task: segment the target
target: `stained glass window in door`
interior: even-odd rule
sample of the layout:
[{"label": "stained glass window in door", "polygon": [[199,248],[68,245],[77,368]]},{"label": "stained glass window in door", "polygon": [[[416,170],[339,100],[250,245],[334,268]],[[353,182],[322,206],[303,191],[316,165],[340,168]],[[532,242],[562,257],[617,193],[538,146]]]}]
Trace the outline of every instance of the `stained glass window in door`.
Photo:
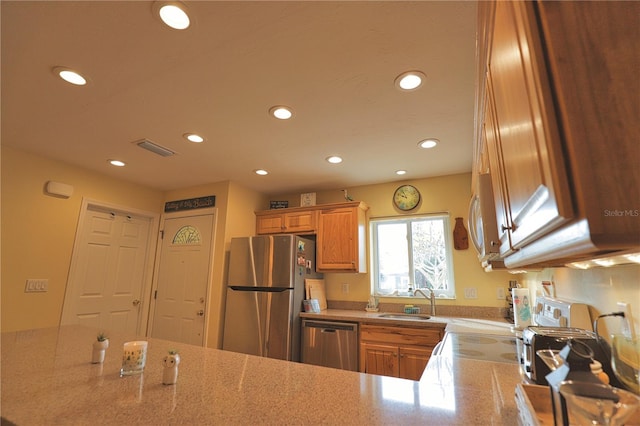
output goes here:
[{"label": "stained glass window in door", "polygon": [[172,241],[173,244],[180,245],[195,245],[201,243],[201,235],[197,228],[190,225],[187,225],[180,228],[176,233]]}]

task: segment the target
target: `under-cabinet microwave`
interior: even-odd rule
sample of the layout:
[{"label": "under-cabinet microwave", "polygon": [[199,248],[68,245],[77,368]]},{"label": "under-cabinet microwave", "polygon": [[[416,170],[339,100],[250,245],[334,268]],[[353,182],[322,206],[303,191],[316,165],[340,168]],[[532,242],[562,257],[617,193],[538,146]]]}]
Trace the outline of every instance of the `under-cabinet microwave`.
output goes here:
[{"label": "under-cabinet microwave", "polygon": [[499,257],[500,240],[498,234],[496,213],[494,201],[491,177],[490,173],[483,173],[478,175],[478,184],[476,192],[471,199],[468,223],[472,243],[478,253],[478,258],[485,268],[491,269],[491,264],[502,266],[502,261]]}]

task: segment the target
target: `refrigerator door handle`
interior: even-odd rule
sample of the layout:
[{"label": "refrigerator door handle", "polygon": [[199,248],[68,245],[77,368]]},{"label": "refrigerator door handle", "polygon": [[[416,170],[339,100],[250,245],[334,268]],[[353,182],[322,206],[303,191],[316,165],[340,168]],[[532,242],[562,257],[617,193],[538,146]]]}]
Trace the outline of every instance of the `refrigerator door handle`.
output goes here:
[{"label": "refrigerator door handle", "polygon": [[266,294],[267,299],[266,310],[266,314],[264,332],[264,337],[262,351],[265,357],[269,357],[269,350],[270,328],[271,321],[272,301],[272,294]]},{"label": "refrigerator door handle", "polygon": [[259,292],[276,293],[283,292],[288,290],[292,290],[291,288],[283,287],[256,287],[236,286],[230,285],[229,288],[235,291],[255,292]]}]

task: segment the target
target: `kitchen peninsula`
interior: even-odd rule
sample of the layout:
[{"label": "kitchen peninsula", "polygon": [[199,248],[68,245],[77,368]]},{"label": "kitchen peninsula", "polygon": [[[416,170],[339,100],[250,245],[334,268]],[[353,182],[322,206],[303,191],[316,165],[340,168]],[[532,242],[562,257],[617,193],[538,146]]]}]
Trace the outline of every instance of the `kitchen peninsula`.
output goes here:
[{"label": "kitchen peninsula", "polygon": [[[513,390],[519,381],[517,365],[472,360],[441,355],[433,357],[419,382],[301,364],[176,343],[149,338],[148,360],[143,375],[119,377],[123,342],[137,337],[112,333],[104,364],[91,364],[91,344],[98,330],[79,326],[63,326],[51,328],[2,333],[2,419],[19,425],[64,424],[340,424],[506,425],[514,423],[517,416]],[[162,385],[162,357],[170,350],[178,350],[181,360],[177,385]]]}]

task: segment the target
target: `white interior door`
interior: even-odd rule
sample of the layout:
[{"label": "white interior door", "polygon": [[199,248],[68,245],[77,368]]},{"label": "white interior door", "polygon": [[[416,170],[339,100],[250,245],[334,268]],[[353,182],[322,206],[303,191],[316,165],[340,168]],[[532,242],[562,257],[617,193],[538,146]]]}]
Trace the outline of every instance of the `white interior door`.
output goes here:
[{"label": "white interior door", "polygon": [[215,210],[208,210],[205,214],[192,211],[167,215],[163,221],[162,241],[158,261],[154,309],[151,336],[157,338],[197,345],[203,345],[205,341],[207,310],[207,292],[211,278],[213,254],[213,243],[215,228]]},{"label": "white interior door", "polygon": [[145,318],[143,299],[146,280],[148,291],[151,283],[150,275],[151,271],[149,253],[151,229],[155,220],[157,225],[157,215],[146,216],[137,212],[127,211],[102,204],[84,201],[76,237],[62,315],[61,324],[80,324],[108,330],[139,334]]}]

